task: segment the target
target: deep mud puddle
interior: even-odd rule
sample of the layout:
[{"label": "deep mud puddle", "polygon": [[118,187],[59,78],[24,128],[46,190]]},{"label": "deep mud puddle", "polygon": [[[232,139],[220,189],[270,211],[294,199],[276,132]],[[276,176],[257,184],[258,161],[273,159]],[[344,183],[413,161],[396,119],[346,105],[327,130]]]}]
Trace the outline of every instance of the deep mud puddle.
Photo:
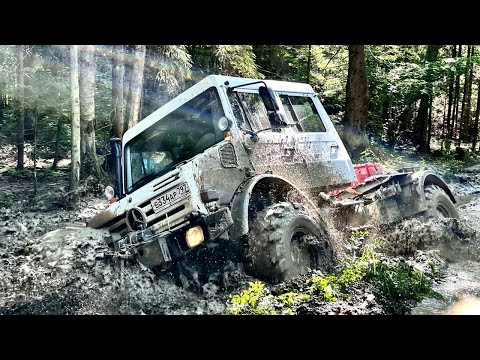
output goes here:
[{"label": "deep mud puddle", "polygon": [[[480,252],[478,248],[480,228],[480,198],[477,196],[468,203],[460,206],[459,211],[462,218],[461,222],[474,230],[474,234],[469,234],[470,239],[466,239],[472,246],[462,253],[461,251],[454,254],[449,254],[452,258],[448,264],[442,277],[432,288],[443,296],[442,300],[430,298],[425,299],[421,302],[412,310],[412,314],[416,315],[473,314],[480,314]],[[477,239],[471,239],[476,235]]]},{"label": "deep mud puddle", "polygon": [[480,263],[473,261],[468,260],[457,262],[449,265],[443,279],[433,286],[434,290],[441,294],[444,298],[443,300],[428,298],[419,303],[412,311],[413,315],[465,314],[480,314]]}]

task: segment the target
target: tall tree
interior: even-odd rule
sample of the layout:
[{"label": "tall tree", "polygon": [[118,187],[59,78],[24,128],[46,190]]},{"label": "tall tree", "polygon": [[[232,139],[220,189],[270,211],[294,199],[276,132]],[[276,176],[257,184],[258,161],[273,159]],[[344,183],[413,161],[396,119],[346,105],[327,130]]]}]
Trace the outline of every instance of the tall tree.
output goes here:
[{"label": "tall tree", "polygon": [[122,137],[125,128],[124,123],[124,78],[125,74],[124,57],[124,45],[113,45],[112,66],[112,112],[113,135],[116,137]]},{"label": "tall tree", "polygon": [[480,105],[480,79],[478,82],[477,105],[476,103],[475,119],[473,127],[472,142],[472,152],[476,152],[477,141],[479,130],[479,125]]},{"label": "tall tree", "polygon": [[16,49],[17,53],[18,66],[17,69],[17,96],[19,103],[19,109],[20,113],[18,119],[17,144],[17,170],[24,170],[24,146],[25,106],[25,89],[24,82],[25,78],[24,71],[24,54],[23,45],[17,45]]},{"label": "tall tree", "polygon": [[306,82],[309,83],[310,83],[311,70],[312,56],[312,45],[308,45],[307,65],[306,76]]},{"label": "tall tree", "polygon": [[132,75],[131,77],[133,63],[132,59],[133,55],[133,45],[126,45],[124,51],[125,49],[124,58],[124,73],[123,94],[125,107],[124,110],[124,127],[123,132],[129,129],[128,122],[129,117],[130,119],[131,101],[131,83]]},{"label": "tall tree", "polygon": [[[456,134],[459,128],[459,124],[458,117],[459,110],[460,88],[460,79],[461,75],[459,72],[456,76],[455,85],[454,101],[454,105],[452,123],[451,138],[452,138],[457,135]],[[462,45],[459,45],[457,56],[460,58],[462,55]]]},{"label": "tall tree", "polygon": [[353,158],[357,158],[360,154],[369,144],[365,132],[369,101],[368,90],[368,86],[365,62],[365,45],[349,45],[348,49],[349,53],[349,57],[348,74],[346,88],[346,108],[344,122],[344,141],[347,148]]},{"label": "tall tree", "polygon": [[471,100],[473,77],[473,64],[471,60],[474,54],[474,49],[473,45],[469,45],[467,52],[467,62],[465,72],[464,91],[462,104],[461,117],[461,121],[459,125],[460,129],[460,134],[458,140],[458,145],[459,147],[462,140],[467,142],[471,140],[470,138],[471,120]]},{"label": "tall tree", "polygon": [[71,163],[70,186],[70,190],[75,190],[78,186],[80,178],[81,151],[80,146],[80,119],[79,80],[78,57],[78,45],[70,45],[70,81],[71,103],[72,114],[71,127]]},{"label": "tall tree", "polygon": [[[454,89],[454,78],[455,76],[453,70],[449,70],[448,81],[448,108],[445,126],[444,125],[443,131],[443,135],[448,137],[451,133],[450,129],[451,125],[452,115],[453,97]],[[456,45],[452,45],[452,58],[456,58]]]},{"label": "tall tree", "polygon": [[429,113],[432,102],[433,90],[432,84],[433,80],[433,72],[429,65],[437,60],[440,47],[439,45],[428,45],[425,57],[427,69],[425,77],[426,84],[426,91],[423,92],[420,97],[420,103],[414,125],[414,144],[418,146],[420,151],[424,152],[428,152],[430,147],[428,134],[431,129],[429,127]]},{"label": "tall tree", "polygon": [[95,136],[95,54],[95,47],[92,45],[83,45],[79,47],[79,80],[80,102],[81,141],[81,177],[85,178],[90,175],[97,175]]},{"label": "tall tree", "polygon": [[146,45],[134,45],[133,52],[133,59],[130,83],[130,98],[128,124],[129,129],[138,123],[140,111],[140,105],[142,92],[143,82],[143,74],[145,61]]}]

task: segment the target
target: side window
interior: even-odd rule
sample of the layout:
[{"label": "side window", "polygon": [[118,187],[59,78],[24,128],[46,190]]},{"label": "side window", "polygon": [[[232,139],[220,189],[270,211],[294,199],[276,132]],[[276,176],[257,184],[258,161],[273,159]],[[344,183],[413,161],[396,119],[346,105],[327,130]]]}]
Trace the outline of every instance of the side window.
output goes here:
[{"label": "side window", "polygon": [[243,110],[242,109],[240,102],[241,101],[238,95],[238,93],[233,93],[233,92],[228,94],[228,97],[234,113],[234,115],[237,121],[240,126],[249,130],[253,130],[252,129],[248,120]]},{"label": "side window", "polygon": [[258,93],[235,92],[229,95],[229,99],[233,109],[236,118],[239,123],[249,123],[252,130],[257,131],[270,128],[271,126],[266,109]]},{"label": "side window", "polygon": [[294,121],[301,130],[305,132],[326,132],[326,129],[311,98],[307,97],[281,95],[280,97],[286,114],[290,121]]}]

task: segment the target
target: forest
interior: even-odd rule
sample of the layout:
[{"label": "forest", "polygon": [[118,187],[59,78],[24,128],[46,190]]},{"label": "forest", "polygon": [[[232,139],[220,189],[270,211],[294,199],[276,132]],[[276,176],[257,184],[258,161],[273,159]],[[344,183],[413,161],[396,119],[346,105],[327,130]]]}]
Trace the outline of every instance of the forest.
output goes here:
[{"label": "forest", "polygon": [[[34,167],[26,158],[39,157],[50,160],[52,169],[56,168],[59,161],[73,155],[81,160],[71,166],[79,179],[99,172],[95,155],[110,136],[121,136],[123,132],[190,86],[210,74],[218,74],[291,81],[306,82],[314,87],[328,112],[339,126],[350,125],[389,147],[404,146],[415,148],[419,152],[464,158],[478,152],[479,101],[478,50],[474,45],[180,45],[122,45],[106,46],[17,45],[0,47],[0,133],[4,141],[17,144],[17,170],[28,169],[33,172]],[[349,147],[351,155],[357,158],[368,145],[368,139],[364,138],[360,143]],[[348,80],[353,79],[350,94],[346,91]]]},{"label": "forest", "polygon": [[[0,314],[378,314],[408,314],[420,303],[417,314],[462,313],[464,305],[470,313],[480,310],[479,240],[480,208],[479,126],[480,106],[480,46],[476,45],[0,45]],[[198,278],[178,280],[173,287],[170,277],[176,270],[156,278],[142,266],[127,273],[123,261],[119,277],[113,270],[118,268],[104,260],[111,254],[104,242],[105,233],[85,226],[89,219],[109,206],[102,193],[109,182],[105,168],[108,140],[122,137],[125,132],[181,93],[211,74],[307,83],[312,86],[339,134],[353,163],[380,162],[385,167],[430,169],[440,173],[458,197],[458,202],[448,215],[456,214],[424,224],[412,218],[395,224],[394,228],[356,228],[346,235],[342,265],[327,273],[314,273],[298,281],[271,286],[247,275],[225,256],[221,275],[211,274],[206,284],[200,284]],[[462,270],[468,273],[468,281],[460,281]],[[455,291],[447,286],[455,282]],[[440,278],[451,279],[442,284]]]}]

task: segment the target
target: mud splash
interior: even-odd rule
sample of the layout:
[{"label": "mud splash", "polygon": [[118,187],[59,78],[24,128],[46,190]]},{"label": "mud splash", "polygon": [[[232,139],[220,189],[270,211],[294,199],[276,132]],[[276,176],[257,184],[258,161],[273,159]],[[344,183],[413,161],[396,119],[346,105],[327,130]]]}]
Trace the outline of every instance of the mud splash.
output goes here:
[{"label": "mud splash", "polygon": [[[28,204],[26,199],[11,209],[0,209],[0,314],[224,314],[226,300],[230,292],[239,292],[251,279],[234,267],[230,271],[232,280],[228,289],[222,288],[216,274],[199,291],[194,292],[177,285],[169,274],[158,275],[136,264],[121,264],[109,257],[104,238],[107,234],[103,231],[78,226],[103,209],[106,204],[97,198],[85,198],[77,208],[65,208],[61,198],[49,195],[62,184],[50,183],[35,205]],[[480,229],[480,201],[465,184],[457,181],[459,188],[464,189],[465,194],[472,197],[459,208],[463,220],[443,220],[426,224],[412,219],[384,232],[387,241],[383,250],[392,257],[401,256],[427,274],[435,274],[438,279],[433,288],[444,296],[444,300],[426,299],[413,310],[414,314],[472,313],[480,296],[480,250],[478,233]],[[372,289],[353,289],[348,299],[336,303],[312,302],[299,309],[299,313],[312,314],[386,314],[381,299],[372,298]],[[343,233],[333,235],[335,240],[333,245],[341,261]],[[480,182],[477,178],[470,177],[470,182]],[[296,289],[294,285],[285,284],[286,288]],[[21,191],[14,197],[21,198]]]},{"label": "mud splash", "polygon": [[106,231],[68,226],[63,229],[52,231],[41,237],[24,250],[27,254],[21,263],[17,263],[13,271],[4,273],[0,285],[0,314],[211,314],[222,313],[224,309],[224,299],[218,297],[214,299],[208,291],[203,296],[184,290],[165,278],[159,278],[150,271],[137,265],[122,265],[107,256],[108,250],[103,239],[108,235]]},{"label": "mud splash", "polygon": [[[425,299],[413,309],[412,314],[418,315],[423,314],[480,314],[480,241],[479,237],[480,229],[480,197],[475,197],[469,203],[459,206],[459,212],[462,218],[455,229],[446,228],[439,238],[443,246],[440,246],[448,262],[439,281],[432,288],[443,296],[444,300]],[[456,228],[458,237],[452,236],[447,239],[447,234],[453,234]]]}]

